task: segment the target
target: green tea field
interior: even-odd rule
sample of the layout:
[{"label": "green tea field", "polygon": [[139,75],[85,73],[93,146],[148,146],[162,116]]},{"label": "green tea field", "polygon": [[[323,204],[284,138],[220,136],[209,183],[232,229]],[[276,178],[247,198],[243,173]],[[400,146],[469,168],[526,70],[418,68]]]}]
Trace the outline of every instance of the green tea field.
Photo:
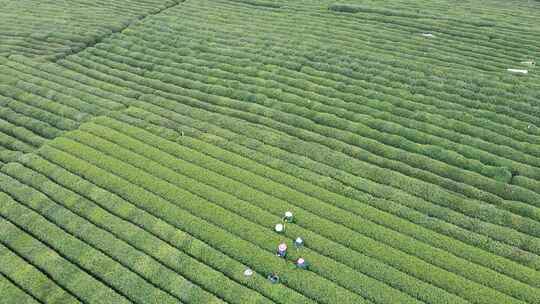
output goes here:
[{"label": "green tea field", "polygon": [[540,1],[534,0],[342,0],[0,0],[0,304],[48,303],[120,303],[349,304],[540,304],[540,71],[535,62],[540,58]]}]

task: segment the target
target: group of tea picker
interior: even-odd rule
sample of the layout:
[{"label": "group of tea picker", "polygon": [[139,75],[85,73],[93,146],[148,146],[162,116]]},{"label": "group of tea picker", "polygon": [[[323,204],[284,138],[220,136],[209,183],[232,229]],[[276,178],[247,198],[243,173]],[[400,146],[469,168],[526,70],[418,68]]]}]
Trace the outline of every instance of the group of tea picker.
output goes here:
[{"label": "group of tea picker", "polygon": [[[291,211],[286,211],[281,223],[275,224],[275,232],[280,233],[284,233],[286,223],[292,223],[294,219]],[[277,246],[276,256],[282,258],[286,258],[288,247],[284,241]],[[308,262],[304,258],[300,257],[295,261],[295,266],[299,269],[308,269]],[[279,283],[280,280],[278,274],[273,272],[268,275],[267,279],[274,284]],[[294,245],[296,250],[300,250],[304,245],[304,241],[301,237],[297,237],[294,241]],[[245,276],[251,276],[254,272],[250,269],[246,269],[244,273]]]},{"label": "group of tea picker", "polygon": [[[275,229],[276,233],[283,233],[285,229],[285,223],[292,223],[294,219],[291,211],[287,211],[281,223],[276,224]],[[286,258],[288,247],[286,243],[280,243],[277,248],[276,256],[283,258]],[[302,269],[307,269],[308,265],[307,261],[301,257],[296,260],[295,264],[297,268]],[[294,242],[294,245],[298,251],[300,249],[304,246],[304,241],[301,237],[297,237]],[[279,283],[279,278],[276,273],[271,273],[267,278],[273,283]]]}]

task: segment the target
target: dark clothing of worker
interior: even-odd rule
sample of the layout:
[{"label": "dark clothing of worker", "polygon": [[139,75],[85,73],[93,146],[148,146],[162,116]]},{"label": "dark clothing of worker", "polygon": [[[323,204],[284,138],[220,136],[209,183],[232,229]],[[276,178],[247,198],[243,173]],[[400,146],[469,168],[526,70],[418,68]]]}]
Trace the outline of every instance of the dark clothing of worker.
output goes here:
[{"label": "dark clothing of worker", "polygon": [[279,283],[279,276],[278,278],[277,274],[273,273],[268,276],[269,281],[273,284]]}]

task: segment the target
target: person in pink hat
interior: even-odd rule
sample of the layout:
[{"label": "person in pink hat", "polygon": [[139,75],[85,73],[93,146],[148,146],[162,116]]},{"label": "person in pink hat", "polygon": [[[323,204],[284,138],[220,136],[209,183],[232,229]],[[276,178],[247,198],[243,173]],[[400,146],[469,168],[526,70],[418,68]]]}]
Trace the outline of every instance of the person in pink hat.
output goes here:
[{"label": "person in pink hat", "polygon": [[287,249],[287,245],[284,243],[282,243],[278,246],[277,251],[277,256],[285,258],[286,257]]},{"label": "person in pink hat", "polygon": [[307,269],[308,265],[307,261],[306,261],[302,258],[298,258],[298,260],[296,262],[296,266],[301,269]]}]

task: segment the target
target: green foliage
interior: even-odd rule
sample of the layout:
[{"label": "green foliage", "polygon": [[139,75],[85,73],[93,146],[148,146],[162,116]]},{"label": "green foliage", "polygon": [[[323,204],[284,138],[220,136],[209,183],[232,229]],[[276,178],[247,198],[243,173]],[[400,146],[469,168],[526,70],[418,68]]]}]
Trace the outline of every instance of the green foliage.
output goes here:
[{"label": "green foliage", "polygon": [[[181,147],[164,141],[152,136],[148,136],[145,131],[136,129],[107,119],[101,119],[102,122],[122,132],[126,132],[141,139],[141,142],[135,142],[116,133],[90,125],[84,125],[82,130],[87,130],[99,136],[104,136],[110,140],[126,146],[131,151],[136,151],[149,156],[153,154],[144,147],[143,142],[147,142],[154,142],[163,150],[176,157],[183,158],[229,177],[242,180],[247,184],[260,190],[274,195],[292,202],[303,202],[304,209],[319,210],[319,214],[325,216],[331,216],[334,221],[343,225],[360,230],[371,237],[403,250],[420,257],[427,258],[432,263],[439,261],[446,261],[440,266],[445,267],[451,267],[453,259],[449,257],[431,259],[432,255],[436,254],[433,248],[422,247],[422,243],[408,249],[406,247],[415,241],[408,239],[398,240],[403,237],[396,235],[394,239],[388,230],[378,230],[374,227],[366,230],[372,223],[360,223],[353,225],[354,219],[336,209],[326,209],[326,206],[321,205],[317,208],[316,203],[306,196],[300,196],[286,188],[282,188],[269,180],[265,180],[253,175],[247,171],[235,173],[235,167],[230,167],[211,159],[197,156],[197,152],[188,150],[184,154]],[[230,192],[232,188],[237,194],[250,199],[252,203],[261,205],[257,202],[267,202],[270,209],[275,209],[274,213],[279,216],[280,210],[294,210],[305,218],[305,222],[300,220],[298,224],[316,223],[320,226],[323,221],[313,217],[309,213],[302,214],[307,211],[301,209],[297,210],[293,207],[285,205],[274,198],[255,193],[246,193],[247,189],[242,191],[243,184],[228,184],[222,176],[215,180],[215,184],[210,174],[206,172],[198,179],[211,184],[215,187]],[[380,246],[368,239],[362,240],[362,247],[355,247],[353,239],[357,239],[361,236],[346,236],[351,233],[331,225],[320,227],[314,226],[308,228],[312,231],[316,231],[324,235],[326,231],[338,241],[342,235],[347,242],[347,246],[363,251],[369,255],[369,244],[375,248]],[[473,267],[475,276],[470,279],[477,279],[480,272],[485,271],[470,265],[456,272],[463,274]],[[195,172],[190,169],[190,164],[185,164],[177,168],[185,174],[196,176]],[[97,138],[88,138],[84,143],[98,147],[102,146]],[[490,285],[497,275],[494,273],[486,274],[484,284]],[[168,159],[160,157],[168,167],[175,168],[174,163],[179,161],[172,158]],[[115,151],[115,156],[124,159],[132,159],[127,155],[123,157],[118,147]],[[205,153],[212,153],[212,146],[206,146],[198,148]],[[393,250],[385,249],[374,249],[373,255],[378,256],[377,252],[384,251],[389,253]],[[520,280],[524,277],[522,272],[517,272],[512,275]],[[87,136],[79,133],[74,139],[80,140]],[[226,155],[223,151],[216,151],[215,155],[222,157]],[[246,160],[238,160],[235,165],[246,164]],[[247,214],[246,217],[257,218],[264,217]],[[293,232],[291,236],[293,238],[300,233]],[[309,232],[303,232],[299,235],[309,235]],[[463,262],[455,260],[456,266]],[[346,259],[351,259],[352,255],[348,254]],[[267,171],[261,168],[260,174]],[[190,141],[186,137],[182,142]],[[271,227],[271,221],[265,224]],[[255,171],[252,166],[249,171]],[[437,237],[433,236],[428,239],[434,239]],[[403,257],[396,260],[408,259]],[[147,159],[141,163],[148,163]],[[460,246],[457,244],[453,245],[447,244],[451,246]],[[404,246],[397,245],[401,242]],[[536,280],[531,278],[531,283]],[[310,237],[311,240],[317,237]],[[388,263],[392,264],[389,258]],[[510,287],[509,291],[515,287]],[[153,168],[157,166],[149,166]],[[322,244],[317,246],[325,246]]]},{"label": "green foliage", "polygon": [[[490,209],[489,215],[480,211],[485,202],[466,200],[459,195],[453,195],[433,187],[419,179],[409,179],[397,172],[388,170],[361,162],[353,158],[368,159],[377,159],[377,156],[371,156],[356,149],[351,151],[358,152],[351,156],[343,154],[337,154],[327,147],[307,141],[300,141],[296,138],[291,136],[284,136],[282,132],[279,137],[270,135],[268,131],[245,124],[237,119],[235,123],[231,123],[232,118],[225,118],[229,115],[247,118],[254,118],[248,113],[220,109],[223,114],[220,119],[208,116],[201,108],[217,109],[212,106],[206,106],[195,100],[187,98],[182,98],[183,103],[193,105],[193,107],[188,108],[175,102],[153,96],[145,96],[142,100],[147,102],[156,103],[161,107],[170,106],[176,111],[181,111],[202,120],[225,125],[233,130],[246,136],[252,136],[268,144],[281,148],[288,152],[310,158],[314,161],[328,165],[318,169],[325,175],[340,178],[344,175],[336,175],[330,171],[334,168],[348,172],[355,179],[362,177],[374,182],[400,189],[408,193],[439,205],[456,210],[475,217],[479,217],[489,222],[500,225],[523,225],[518,229],[528,233],[537,233],[530,229],[538,224],[526,218],[518,222],[508,221],[511,214],[507,211],[494,208]],[[315,135],[309,132],[288,127],[282,124],[281,127],[309,139],[333,145],[337,142],[333,139]],[[528,216],[527,210],[532,210],[528,204],[504,204],[505,208],[520,209]],[[392,167],[399,167],[411,170],[406,165],[394,161]],[[350,184],[361,188],[365,185],[356,181]],[[532,250],[531,243],[527,242],[522,244]],[[515,238],[510,238],[511,244],[518,244]],[[249,119],[253,122],[257,121],[261,122],[269,120]],[[514,234],[513,230],[508,230],[509,234]],[[499,240],[503,234],[497,234]],[[369,193],[377,193],[370,189]],[[526,226],[521,224],[527,222]]]},{"label": "green foliage", "polygon": [[[528,249],[535,241],[525,236],[494,228],[484,224],[485,227],[476,227],[475,232],[464,230],[471,228],[472,219],[454,212],[450,212],[426,201],[416,201],[417,199],[385,190],[368,181],[337,171],[328,171],[330,167],[321,166],[320,163],[311,162],[281,150],[260,144],[253,145],[254,140],[240,139],[238,135],[217,127],[210,126],[178,114],[187,112],[175,107],[177,113],[161,109],[144,104],[145,108],[157,112],[160,116],[153,116],[146,112],[131,108],[128,114],[143,117],[155,123],[180,130],[192,130],[191,125],[202,129],[204,133],[194,133],[203,138],[233,151],[267,163],[274,167],[279,164],[278,169],[296,175],[327,188],[331,191],[337,191],[345,195],[368,202],[375,207],[405,217],[409,220],[418,224],[423,225],[464,241],[508,257],[514,259],[518,257],[512,253],[515,245],[525,245]],[[243,144],[251,148],[255,148],[263,152],[262,156],[256,156],[253,151],[233,149],[234,145],[233,141]],[[402,205],[397,205],[391,201],[376,199],[357,190],[366,191],[390,199],[395,199]],[[529,266],[534,264],[532,255],[528,254],[520,257],[516,260]],[[168,133],[166,129],[153,127],[143,124],[144,128],[161,135]],[[476,234],[476,232],[490,236],[495,239],[502,240],[512,246],[506,246]],[[267,134],[258,134],[256,129],[250,129],[248,133],[257,138],[263,138],[272,137]],[[347,187],[327,177],[329,172],[343,182],[352,182]],[[117,116],[132,124],[138,123],[133,117]],[[178,118],[180,125],[168,121],[162,117]],[[226,138],[218,141],[215,136],[209,136],[208,132],[216,133]],[[182,138],[178,135],[170,134],[169,138],[176,139]],[[433,216],[425,216],[413,209],[422,211]],[[313,170],[299,169],[295,164]],[[437,217],[438,216],[449,223],[440,222]],[[167,106],[161,99],[159,102],[161,106]],[[265,154],[271,155],[274,159],[269,159]],[[318,176],[313,172],[317,172],[322,175]],[[214,117],[212,121],[219,121]],[[241,129],[247,128],[244,124]],[[452,223],[459,226],[448,225]],[[188,122],[189,126],[183,124]]]},{"label": "green foliage", "polygon": [[[148,301],[152,299],[165,303],[179,303],[179,297],[165,291],[171,286],[164,287],[162,283],[173,284],[169,273],[161,264],[157,264],[153,259],[135,250],[125,243],[104,232],[89,222],[85,222],[80,218],[64,208],[60,208],[42,194],[22,185],[4,176],[0,176],[3,189],[24,203],[8,205],[2,210],[2,215],[27,230],[30,234],[49,246],[74,264],[88,272],[118,293],[131,300]],[[43,210],[43,216],[37,213],[32,209]],[[150,277],[145,279],[145,275]]]},{"label": "green foliage", "polygon": [[2,294],[3,300],[10,302],[15,302],[25,304],[29,303],[34,304],[40,303],[36,299],[32,297],[24,291],[20,289],[10,281],[4,275],[0,274],[0,289],[3,293]]},{"label": "green foliage", "polygon": [[[276,271],[280,273],[284,283],[296,290],[301,290],[307,297],[314,298],[325,303],[334,303],[335,300],[348,302],[352,301],[363,302],[360,297],[339,286],[312,273],[299,273],[289,264],[274,258],[275,243],[279,242],[279,238],[268,233],[267,229],[255,231],[247,231],[237,224],[244,221],[237,217],[233,218],[218,209],[176,187],[150,187],[154,190],[166,191],[166,199],[151,192],[147,189],[140,187],[133,183],[136,180],[148,182],[155,186],[164,182],[150,177],[141,179],[140,172],[120,170],[130,176],[131,181],[127,181],[117,176],[119,168],[110,168],[115,174],[110,173],[78,159],[52,147],[44,146],[40,152],[44,157],[54,162],[77,172],[83,177],[135,204],[141,208],[173,224],[180,229],[187,232],[224,252],[249,265],[258,272],[264,274]],[[260,239],[254,244],[231,233],[230,229],[244,231],[243,236],[253,241]],[[198,208],[206,211],[201,214],[192,208]],[[338,277],[338,272],[332,272],[333,279]],[[194,216],[193,212],[201,217]],[[321,267],[326,268],[324,263]]]},{"label": "green foliage", "polygon": [[[35,229],[45,228],[38,225],[43,223],[36,220],[31,211],[16,202],[4,193],[0,192],[2,203],[0,222],[2,229],[0,229],[2,243],[0,247],[3,260],[7,263],[1,263],[2,272],[20,284],[35,297],[46,303],[79,303],[78,299],[72,295],[76,293],[79,298],[88,301],[97,301],[101,298],[107,298],[116,303],[129,303],[126,299],[116,293],[87,273],[76,264],[71,262],[69,258],[63,255],[35,237],[20,228],[30,225]],[[66,238],[59,237],[56,242],[67,242]],[[83,251],[79,251],[78,253],[82,258]],[[25,223],[17,222],[18,218]],[[3,181],[2,186],[8,186]],[[99,262],[94,259],[92,263]]]},{"label": "green foliage", "polygon": [[[94,186],[85,190],[99,193],[101,197],[100,203],[105,207],[113,201],[124,206],[116,206],[115,210],[120,210],[124,216],[129,215],[130,220],[138,219],[139,223],[130,223],[96,206],[90,201],[49,181],[45,176],[39,175],[20,165],[11,164],[3,168],[3,171],[19,179],[26,184],[38,188],[57,202],[62,202],[66,208],[83,217],[97,226],[120,238],[135,248],[153,258],[169,268],[159,271],[163,277],[161,283],[168,281],[184,286],[192,283],[181,279],[177,275],[185,277],[233,303],[245,303],[250,301],[260,303],[265,303],[265,299],[255,293],[249,293],[244,289],[228,280],[222,274],[211,269],[209,267],[172,247],[173,244],[182,244],[181,248],[188,252],[201,250],[205,249],[205,244],[187,235],[183,235],[165,222],[154,223],[148,218],[145,226],[150,227],[158,225],[159,234],[152,234],[145,230],[138,227],[140,222],[148,215],[116,197]],[[189,292],[180,294],[181,300],[209,303],[214,302],[218,303],[217,299],[211,296],[195,284]],[[210,262],[213,258],[218,263],[224,263],[223,258],[206,249],[206,257],[201,254],[196,257],[203,258]],[[85,181],[71,176],[76,186]],[[236,271],[241,274],[240,267],[236,267]],[[163,238],[169,238],[166,243]],[[86,187],[92,186],[87,182]],[[178,272],[178,275],[170,271]]]},{"label": "green foliage", "polygon": [[1,27],[0,34],[3,40],[0,49],[0,56],[12,54],[20,54],[30,57],[36,57],[40,59],[59,59],[81,50],[91,44],[95,44],[104,36],[119,31],[138,19],[149,14],[156,14],[162,10],[178,4],[183,1],[173,1],[145,0],[141,1],[127,0],[116,0],[107,2],[85,1],[78,1],[71,3],[48,1],[39,2],[25,1],[8,1],[1,2],[4,8],[0,13]]},{"label": "green foliage", "polygon": [[[101,188],[74,174],[37,156],[33,155],[25,160],[24,164],[47,175],[61,186],[71,189],[79,194],[90,199],[104,209],[121,218],[127,220],[173,245],[181,251],[223,273],[228,277],[238,282],[256,290],[275,301],[286,298],[289,303],[311,303],[308,299],[289,289],[281,288],[270,288],[266,281],[264,274],[255,274],[251,279],[246,279],[243,275],[246,266],[229,256],[179,229],[165,219],[161,219],[150,214],[118,196]],[[223,289],[223,294],[230,294],[237,299],[232,302],[248,298],[257,299],[257,297],[249,293],[239,291],[234,285],[222,280],[221,284],[216,284],[212,281],[208,289]],[[33,184],[49,195],[53,195],[57,192],[61,193],[67,190],[44,180],[44,176],[40,176]],[[30,178],[23,174],[23,170],[14,170],[13,174],[26,182]],[[187,272],[185,275],[199,280],[206,281],[204,277],[196,273]]]},{"label": "green foliage", "polygon": [[[447,169],[441,168],[439,169],[435,169],[437,174],[456,179],[461,182],[471,183],[483,189],[489,189],[489,191],[493,191],[507,199],[518,200],[524,200],[530,203],[536,202],[535,194],[524,192],[519,190],[513,191],[511,197],[508,192],[498,185],[494,184],[487,186],[475,177],[454,173]],[[189,76],[175,79],[173,83],[182,83],[182,85],[191,88],[186,94],[198,94],[193,96],[195,96],[209,100],[213,102],[215,100],[204,95],[196,93],[191,89],[214,91],[212,92],[219,93],[215,86],[207,87],[197,82],[188,81],[194,76],[190,75]],[[459,191],[465,193],[469,196],[476,199],[480,197],[486,197],[483,194],[471,189],[464,189],[462,184],[454,183],[448,185],[447,181],[439,180],[437,184],[445,187],[454,190],[458,187]],[[174,78],[170,76],[167,76],[154,72],[151,74],[145,74],[145,76],[151,76],[161,80],[170,79],[165,81],[172,83]],[[296,119],[294,122],[298,126],[305,128],[313,129],[317,130],[317,128],[312,126],[305,120]],[[162,90],[171,90],[176,93],[180,94],[179,90],[169,85],[164,85],[161,83],[156,83]],[[398,137],[394,137],[375,135],[372,133],[371,138],[386,139],[391,140],[395,138],[394,142],[400,139]],[[277,118],[281,121],[289,124],[293,118],[288,118],[279,114],[272,116]],[[517,211],[528,216],[533,216],[537,212],[533,210],[528,210],[527,206],[524,210]],[[422,173],[418,171],[415,173],[403,167],[401,168],[405,174],[415,176]],[[410,158],[407,159],[414,161],[416,159],[415,166],[419,166],[418,163],[429,164],[420,158]],[[298,111],[298,107],[291,106],[283,110],[289,112]],[[432,178],[426,175],[422,175],[421,178],[432,182],[436,182]],[[490,202],[496,204],[501,204],[495,197],[491,197]],[[371,146],[372,151],[379,153],[384,150],[376,149],[376,146]],[[230,97],[232,97],[243,99],[243,96],[238,94]],[[355,141],[351,142],[352,139],[347,138],[350,143],[360,144],[360,142]],[[239,108],[238,105],[232,104],[239,109],[246,109],[245,105]],[[348,128],[357,132],[363,129],[353,128]],[[260,113],[260,110],[256,107],[249,108],[252,109]],[[225,99],[221,99],[218,104],[222,104]],[[416,148],[415,152],[418,151],[422,151],[421,148]],[[329,131],[325,131],[322,135],[327,135]],[[335,148],[336,144],[330,147]],[[256,122],[261,122],[258,118]],[[514,196],[519,194],[519,198]],[[406,147],[415,147],[410,145]],[[326,122],[330,123],[333,121],[328,121]],[[252,120],[256,118],[251,118]]]},{"label": "green foliage", "polygon": [[[103,148],[110,146],[115,157],[127,160],[140,168],[155,168],[156,174],[173,183],[211,201],[218,203],[227,209],[242,215],[246,218],[257,219],[254,221],[264,227],[271,227],[275,222],[279,222],[282,210],[287,210],[291,208],[296,211],[295,207],[289,206],[270,196],[252,190],[243,184],[234,182],[222,176],[215,176],[188,163],[179,163],[179,160],[165,154],[160,154],[154,149],[145,149],[139,152],[160,161],[161,165],[156,163],[149,166],[141,164],[150,164],[150,160],[145,159],[108,144],[97,138],[90,138],[85,134],[79,133],[72,137],[107,153]],[[302,235],[311,240],[311,248],[325,248],[334,248],[329,255],[345,264],[367,273],[371,276],[379,277],[381,271],[385,266],[355,253],[325,239],[311,231],[316,232],[343,244],[360,251],[367,255],[376,256],[378,245],[371,240],[354,234],[318,217],[306,213],[303,217],[307,218],[301,223],[320,223],[316,226],[308,224],[305,228],[287,228],[286,234],[290,239],[294,239],[296,235]],[[127,144],[132,143],[127,147],[132,151],[136,151],[145,146],[142,142],[136,142],[106,129],[100,131],[91,125],[87,128],[98,133],[106,132],[110,135],[109,139]],[[256,208],[248,206],[237,206],[231,203],[224,204],[219,201],[223,200],[229,202],[241,199],[273,213],[272,215]],[[439,298],[444,296],[427,286],[418,283],[413,285],[412,290],[424,289],[431,290],[423,293],[427,295],[434,294]],[[169,178],[165,177],[164,164],[178,172],[182,172],[186,177],[176,175]],[[246,175],[257,186],[265,185],[264,190],[273,185]],[[224,165],[215,164],[210,160],[206,160],[202,157],[197,160],[203,162],[208,162],[209,167],[216,168]],[[404,275],[386,268],[390,276],[402,277]],[[369,297],[380,297],[380,291],[372,294],[368,293]],[[204,180],[207,185],[197,185],[196,180],[200,181]],[[194,156],[198,155],[193,151],[184,152]],[[381,290],[384,286],[375,284],[377,290]],[[388,290],[384,293],[389,295],[393,292]],[[139,160],[138,165],[130,160]],[[184,155],[174,154],[178,157],[185,157]],[[335,235],[343,235],[337,240]],[[350,239],[360,239],[351,243]],[[230,172],[229,167],[222,168]],[[222,190],[217,191],[207,186]],[[374,284],[369,282],[363,283],[369,285]],[[317,261],[313,256],[309,259]],[[373,264],[373,268],[367,266]],[[178,149],[174,149],[179,153]]]},{"label": "green foliage", "polygon": [[486,168],[486,175],[490,175],[491,176],[496,180],[503,183],[508,183],[511,181],[512,177],[512,173],[509,168],[503,167],[498,167],[492,168],[494,167],[490,168]]},{"label": "green foliage", "polygon": [[6,163],[10,162],[14,162],[18,160],[23,154],[23,153],[17,151],[13,151],[6,149],[1,149],[0,147],[0,162]]},{"label": "green foliage", "polygon": [[257,7],[268,8],[273,8],[275,9],[280,8],[283,6],[282,5],[278,3],[265,1],[251,0],[231,0],[234,2],[245,4]]},{"label": "green foliage", "polygon": [[[330,0],[138,1],[74,1],[66,12],[64,2],[6,1],[0,15],[0,221],[0,256],[0,288],[7,289],[8,301],[51,303],[142,302],[225,303],[540,303],[540,107],[534,58],[540,45],[534,26],[540,16],[534,2],[492,0],[492,4],[448,1],[365,1],[340,4]],[[299,235],[307,241],[303,250],[291,250],[285,260],[273,256],[278,242],[290,243]],[[280,236],[271,231],[287,209],[297,217]],[[301,255],[311,264],[307,272],[296,269],[292,262]],[[524,77],[511,76],[505,69],[526,66],[530,73]],[[270,285],[265,276],[272,271],[280,274],[282,284]],[[247,279],[242,272],[249,266],[255,275]]]},{"label": "green foliage", "polygon": [[334,4],[329,6],[329,10],[339,12],[354,13],[361,12],[363,11],[362,7],[354,5],[338,4]]}]

